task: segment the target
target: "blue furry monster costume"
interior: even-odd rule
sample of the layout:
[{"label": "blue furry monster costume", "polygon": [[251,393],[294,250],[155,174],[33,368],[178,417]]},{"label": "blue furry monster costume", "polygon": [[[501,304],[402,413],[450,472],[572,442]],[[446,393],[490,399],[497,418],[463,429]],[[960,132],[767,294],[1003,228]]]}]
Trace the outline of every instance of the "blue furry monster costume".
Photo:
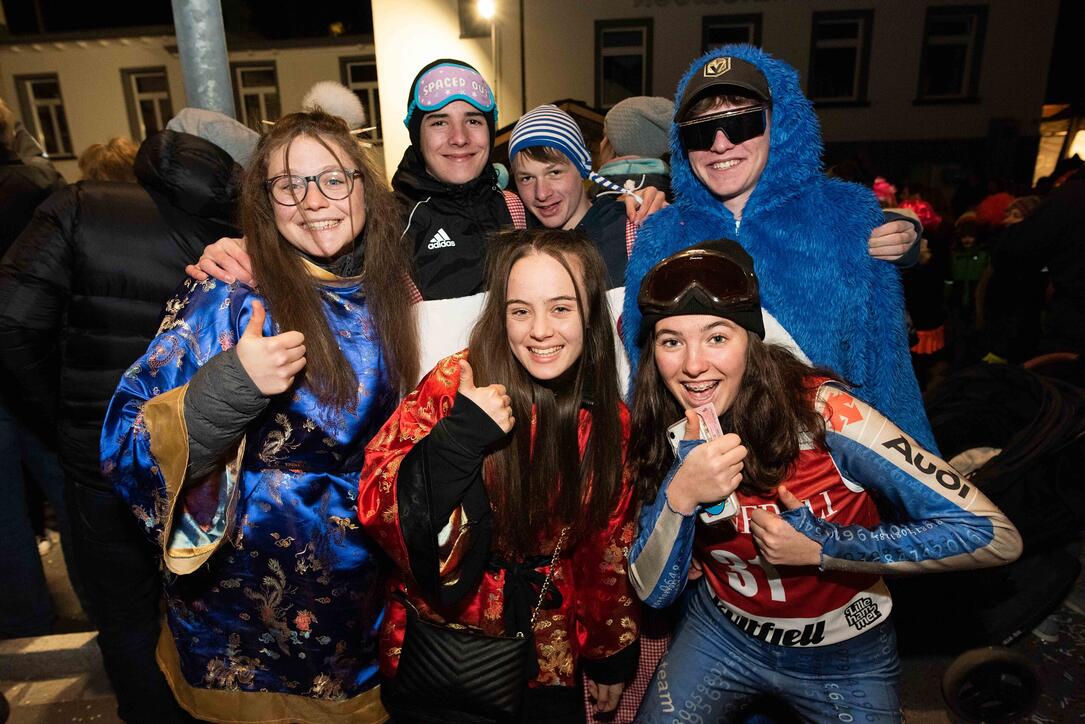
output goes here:
[{"label": "blue furry monster costume", "polygon": [[[767,164],[742,213],[739,229],[730,210],[695,176],[674,124],[670,132],[673,204],[650,217],[641,230],[627,267],[625,301],[622,319],[623,339],[632,365],[636,366],[640,356],[637,296],[643,276],[658,261],[698,242],[723,237],[735,238],[754,259],[764,310],[780,323],[812,364],[832,369],[854,384],[856,394],[879,410],[928,449],[936,450],[910,360],[903,311],[902,289],[895,266],[869,256],[867,242],[873,228],[883,222],[883,214],[870,189],[823,175],[820,127],[812,105],[800,89],[798,73],[787,64],[748,44],[718,48],[695,61],[677,86],[675,111],[692,76],[713,58],[728,56],[744,59],[758,67],[768,81],[771,94],[770,147]],[[767,342],[780,341],[769,332]]]}]

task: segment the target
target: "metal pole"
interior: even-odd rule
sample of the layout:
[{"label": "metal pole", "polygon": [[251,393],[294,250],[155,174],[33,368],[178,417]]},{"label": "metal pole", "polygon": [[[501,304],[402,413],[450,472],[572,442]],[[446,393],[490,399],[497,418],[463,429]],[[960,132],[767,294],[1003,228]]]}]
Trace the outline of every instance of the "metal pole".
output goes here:
[{"label": "metal pole", "polygon": [[496,15],[491,21],[491,56],[493,67],[494,84],[493,91],[497,98],[501,92],[498,87],[499,83],[497,48],[497,20]]},{"label": "metal pole", "polygon": [[236,118],[236,114],[230,77],[225,34],[220,0],[172,0],[174,23],[188,106],[215,111]]},{"label": "metal pole", "polygon": [[526,104],[527,100],[526,89],[526,66],[525,43],[525,23],[524,14],[525,10],[524,6],[525,4],[524,0],[519,0],[520,40],[520,59],[521,103],[521,115],[525,114],[527,110]]}]

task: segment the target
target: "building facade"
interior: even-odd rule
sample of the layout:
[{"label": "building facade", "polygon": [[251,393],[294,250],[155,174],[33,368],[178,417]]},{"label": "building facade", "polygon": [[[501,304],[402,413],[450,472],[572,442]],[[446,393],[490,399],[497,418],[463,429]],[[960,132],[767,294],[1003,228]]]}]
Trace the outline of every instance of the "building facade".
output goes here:
[{"label": "building facade", "polygon": [[[476,62],[485,76],[495,80],[502,126],[537,104],[572,98],[603,110],[629,95],[672,96],[678,80],[693,59],[711,47],[728,42],[752,42],[795,66],[819,112],[830,164],[858,153],[884,174],[918,177],[934,185],[948,184],[966,167],[979,167],[992,176],[1030,176],[1036,157],[1040,121],[1059,8],[1059,0],[722,0],[498,0],[494,38],[460,38],[463,26],[458,14],[474,0],[373,0],[375,37],[381,86],[389,98],[405,98],[413,72],[430,59],[451,54]],[[391,129],[386,135],[388,157],[398,159],[406,145],[406,134]],[[408,42],[423,17],[428,19],[425,44]],[[385,127],[403,117],[396,104],[385,107]]]},{"label": "building facade", "polygon": [[[134,32],[124,29],[125,36],[95,33],[0,39],[0,94],[39,140],[60,171],[71,181],[80,178],[75,158],[88,146],[116,136],[129,136],[138,142],[161,127],[185,104],[184,86],[176,42],[169,27]],[[317,81],[335,78],[358,93],[376,130],[366,135],[380,149],[380,106],[374,44],[368,35],[300,41],[230,42],[230,70],[238,119],[255,129],[299,108],[304,94]]]},{"label": "building facade", "polygon": [[[692,59],[713,46],[729,42],[752,42],[795,65],[821,119],[828,165],[856,156],[875,172],[949,187],[969,168],[992,177],[1030,177],[1036,163],[1045,90],[1059,8],[1058,0],[601,0],[497,0],[493,24],[472,19],[476,0],[372,0],[374,35],[280,42],[229,40],[231,74],[239,118],[253,127],[299,108],[303,94],[316,80],[337,79],[355,89],[379,129],[371,135],[386,158],[390,177],[409,141],[402,123],[409,86],[419,67],[438,57],[458,57],[474,64],[495,87],[501,126],[514,122],[524,110],[558,99],[575,99],[602,111],[629,95],[670,95]],[[169,27],[117,34],[0,39],[0,91],[69,177],[78,178],[73,158],[89,145],[122,134],[140,140],[185,104],[177,47]]]}]

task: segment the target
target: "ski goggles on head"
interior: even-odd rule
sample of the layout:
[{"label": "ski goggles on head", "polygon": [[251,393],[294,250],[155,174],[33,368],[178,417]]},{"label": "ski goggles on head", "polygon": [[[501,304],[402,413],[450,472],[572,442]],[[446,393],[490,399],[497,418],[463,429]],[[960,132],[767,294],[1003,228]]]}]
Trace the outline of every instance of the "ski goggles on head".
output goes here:
[{"label": "ski goggles on head", "polygon": [[713,145],[717,131],[722,131],[731,143],[737,145],[764,134],[767,123],[767,107],[760,104],[754,106],[729,110],[677,123],[680,138],[683,146],[687,152],[708,149]]},{"label": "ski goggles on head", "polygon": [[462,65],[447,63],[442,63],[426,71],[415,83],[404,124],[409,126],[412,115],[416,112],[429,113],[440,109],[452,102],[459,100],[465,101],[484,113],[494,113],[494,121],[496,125],[496,105],[491,88],[476,70]]},{"label": "ski goggles on head", "polygon": [[729,319],[764,338],[764,330],[758,285],[749,257],[733,240],[720,240],[700,245],[668,257],[652,268],[642,281],[637,300],[645,324],[653,326],[660,318],[688,314],[707,314]]}]

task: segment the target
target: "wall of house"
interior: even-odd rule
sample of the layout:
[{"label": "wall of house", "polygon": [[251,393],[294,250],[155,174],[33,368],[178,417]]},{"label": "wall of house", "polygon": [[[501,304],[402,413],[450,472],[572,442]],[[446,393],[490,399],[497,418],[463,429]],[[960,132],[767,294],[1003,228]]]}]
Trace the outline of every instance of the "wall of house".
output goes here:
[{"label": "wall of house", "polygon": [[[146,36],[134,38],[95,39],[0,46],[0,94],[21,119],[22,114],[14,76],[55,73],[58,78],[74,153],[78,155],[91,144],[104,142],[115,136],[131,136],[120,69],[165,66],[170,84],[170,94],[175,111],[183,106],[184,91],[178,58],[165,51],[166,44],[174,42],[171,36]],[[57,159],[53,162],[68,180],[78,180],[79,174],[75,159]]]},{"label": "wall of house", "polygon": [[389,179],[410,142],[404,123],[410,87],[419,70],[431,61],[442,58],[460,59],[474,65],[493,87],[498,109],[498,126],[508,123],[521,116],[519,23],[518,3],[508,0],[498,1],[496,84],[490,37],[460,39],[459,0],[372,0],[372,8],[379,83],[381,88],[383,129]]},{"label": "wall of house", "polygon": [[[23,117],[15,82],[15,76],[56,73],[59,81],[74,152],[78,155],[91,144],[103,142],[117,135],[132,136],[124,94],[121,69],[165,66],[174,113],[185,106],[184,82],[173,35],[149,36],[0,44],[0,94],[18,115]],[[344,57],[374,55],[374,45],[346,39],[342,44],[325,44],[301,47],[266,47],[229,52],[230,62],[275,60],[283,114],[300,110],[302,97],[319,80],[340,80],[339,58]],[[57,159],[55,164],[68,180],[78,180],[79,174],[75,159]],[[378,146],[377,160],[384,161]]]},{"label": "wall of house", "polygon": [[[868,108],[818,108],[826,141],[866,141],[937,138],[970,138],[987,136],[990,117],[1016,119],[1025,134],[1037,134],[1058,11],[1058,0],[988,0],[984,3],[958,3],[951,0],[652,0],[525,0],[528,108],[563,97],[595,102],[595,21],[604,19],[653,18],[652,94],[672,98],[678,80],[701,50],[701,24],[703,15],[762,13],[762,47],[796,67],[805,81],[810,57],[812,12],[873,8]],[[989,6],[977,104],[915,106],[926,7],[960,4]]]}]

